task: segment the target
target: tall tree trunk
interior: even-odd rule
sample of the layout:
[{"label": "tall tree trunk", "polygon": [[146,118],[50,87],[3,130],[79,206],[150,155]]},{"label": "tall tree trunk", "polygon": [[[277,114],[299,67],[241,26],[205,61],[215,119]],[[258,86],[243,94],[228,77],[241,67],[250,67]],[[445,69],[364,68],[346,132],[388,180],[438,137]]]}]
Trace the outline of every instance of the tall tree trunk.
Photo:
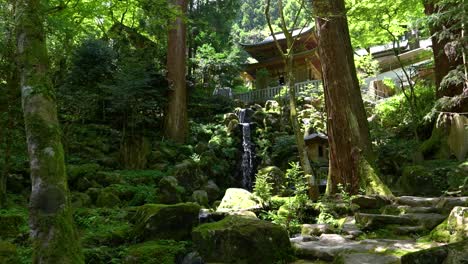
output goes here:
[{"label": "tall tree trunk", "polygon": [[[167,76],[169,83],[169,89],[168,108],[165,119],[165,133],[167,137],[177,142],[183,143],[187,137],[188,129],[187,104],[186,73],[186,25],[182,18],[180,17],[174,21],[174,26],[169,32],[167,62]],[[187,0],[173,0],[173,4],[179,8],[183,15],[186,14],[187,8]]]},{"label": "tall tree trunk", "polygon": [[[444,26],[442,25],[431,25],[429,27],[431,35],[432,46],[434,57],[435,73],[436,95],[437,99],[446,96],[451,97],[459,95],[463,92],[463,84],[455,85],[450,85],[450,87],[441,87],[441,83],[443,79],[451,70],[455,69],[458,65],[462,65],[463,61],[461,57],[454,59],[450,59],[447,55],[444,49],[446,45],[452,41],[448,38],[440,39],[437,33],[439,33],[443,30]],[[424,0],[425,15],[432,15],[441,11],[437,6],[438,1],[430,0]]]},{"label": "tall tree trunk", "polygon": [[[314,173],[308,157],[306,147],[305,149],[304,134],[301,130],[300,124],[297,119],[297,110],[295,90],[295,78],[293,70],[294,68],[294,44],[296,39],[292,34],[292,30],[289,32],[284,14],[283,4],[282,0],[278,0],[277,5],[278,11],[281,21],[280,27],[286,39],[286,48],[284,51],[273,30],[270,13],[271,0],[266,0],[265,15],[268,25],[277,49],[283,60],[284,68],[286,76],[286,82],[289,96],[290,112],[290,119],[295,137],[298,150],[300,163],[303,171],[306,176],[310,177],[308,181],[308,191],[309,197],[313,200],[317,200],[319,197],[319,192]],[[295,19],[294,24],[296,24],[298,16],[299,16],[305,2],[302,0],[300,8],[295,15]]]},{"label": "tall tree trunk", "polygon": [[373,157],[368,126],[355,68],[345,9],[344,0],[314,0],[312,3],[316,18],[316,25],[318,34],[320,59],[322,67],[327,114],[328,115],[327,126],[330,149],[329,183],[327,187],[327,194],[336,193],[338,184],[342,184],[350,193],[355,194],[362,188],[368,193],[391,195],[390,191],[379,178],[373,166]]},{"label": "tall tree trunk", "polygon": [[49,77],[49,70],[44,25],[45,3],[38,0],[19,0],[16,14],[17,24],[17,43],[20,72],[20,83],[22,94],[22,101],[30,163],[32,190],[30,200],[30,226],[33,251],[33,263],[84,263],[82,252],[72,218],[64,159],[64,154],[60,136],[60,131],[54,99],[55,95]]}]

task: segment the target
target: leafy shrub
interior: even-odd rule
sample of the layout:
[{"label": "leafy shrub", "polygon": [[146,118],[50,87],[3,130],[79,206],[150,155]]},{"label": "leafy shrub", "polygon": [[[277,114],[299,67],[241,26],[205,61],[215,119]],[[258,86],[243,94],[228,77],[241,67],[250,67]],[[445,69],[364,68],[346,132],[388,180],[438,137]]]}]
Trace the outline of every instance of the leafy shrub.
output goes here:
[{"label": "leafy shrub", "polygon": [[255,178],[255,184],[253,190],[254,194],[260,198],[264,204],[268,204],[271,198],[272,193],[271,192],[273,188],[271,183],[270,183],[268,178],[268,174],[257,174]]}]

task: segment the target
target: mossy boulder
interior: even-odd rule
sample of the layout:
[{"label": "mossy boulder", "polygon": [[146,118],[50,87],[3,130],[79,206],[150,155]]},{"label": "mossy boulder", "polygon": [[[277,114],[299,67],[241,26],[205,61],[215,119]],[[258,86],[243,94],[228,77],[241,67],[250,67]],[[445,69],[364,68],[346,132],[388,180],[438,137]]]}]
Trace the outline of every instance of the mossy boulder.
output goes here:
[{"label": "mossy boulder", "polygon": [[182,187],[178,185],[178,180],[174,177],[171,176],[167,176],[162,178],[159,182],[159,191],[158,193],[159,201],[165,204],[174,204],[179,203],[182,201],[181,196],[182,191]]},{"label": "mossy boulder", "polygon": [[91,204],[91,199],[89,195],[85,193],[77,192],[73,192],[71,196],[71,198],[72,204],[74,208],[87,207]]},{"label": "mossy boulder", "polygon": [[177,263],[177,260],[182,259],[186,252],[187,252],[186,248],[187,244],[186,242],[179,242],[171,240],[161,240],[157,241],[150,241],[145,243],[139,244],[134,245],[128,248],[128,252],[123,262],[125,264],[170,264]]},{"label": "mossy boulder", "polygon": [[208,195],[206,191],[202,190],[197,190],[192,193],[192,200],[202,206],[207,207],[208,207]]},{"label": "mossy boulder", "polygon": [[2,263],[15,264],[20,263],[18,257],[17,251],[15,245],[5,241],[0,241],[0,263]]},{"label": "mossy boulder", "polygon": [[231,120],[227,126],[227,130],[229,134],[236,134],[240,131],[239,126],[239,121],[236,119],[232,120]]},{"label": "mossy boulder", "polygon": [[442,264],[440,263],[449,264],[458,264],[467,263],[468,257],[468,239],[460,242],[450,244],[438,247],[431,248],[407,254],[402,256],[401,260],[401,264]]},{"label": "mossy boulder", "polygon": [[208,198],[209,201],[212,202],[218,199],[220,195],[220,189],[216,183],[212,180],[208,180],[208,182],[203,186],[202,190],[206,191]]},{"label": "mossy boulder", "polygon": [[100,207],[104,207],[111,208],[119,206],[121,202],[118,196],[113,192],[111,188],[105,188],[100,191],[97,197],[96,202],[96,206]]},{"label": "mossy boulder", "polygon": [[220,204],[217,209],[218,212],[227,212],[244,211],[255,210],[261,208],[260,204],[255,198],[252,193],[244,189],[238,188],[228,188]]},{"label": "mossy boulder", "polygon": [[449,216],[446,220],[431,231],[430,236],[434,240],[440,242],[451,242],[449,243],[457,242],[468,239],[468,207],[455,206],[452,210]]},{"label": "mossy boulder", "polygon": [[134,217],[135,226],[133,232],[135,237],[140,240],[159,239],[164,239],[183,240],[189,238],[193,227],[198,224],[198,217],[200,209],[201,209],[199,205],[194,203],[180,203],[172,205],[158,204],[148,204],[138,207]]},{"label": "mossy boulder", "polygon": [[232,113],[226,113],[228,114],[224,114],[223,121],[224,125],[228,126],[229,123],[233,120],[239,121],[238,120],[238,118],[236,114]]},{"label": "mossy boulder", "polygon": [[13,238],[20,234],[20,228],[25,222],[25,221],[21,215],[0,215],[0,239],[3,238]]},{"label": "mossy boulder", "polygon": [[229,216],[218,222],[201,225],[194,229],[192,233],[192,237],[194,244],[198,251],[205,261],[210,262],[235,263],[253,263],[257,264],[286,263],[289,259],[291,252],[291,247],[287,231],[280,226],[266,221],[239,216]]}]

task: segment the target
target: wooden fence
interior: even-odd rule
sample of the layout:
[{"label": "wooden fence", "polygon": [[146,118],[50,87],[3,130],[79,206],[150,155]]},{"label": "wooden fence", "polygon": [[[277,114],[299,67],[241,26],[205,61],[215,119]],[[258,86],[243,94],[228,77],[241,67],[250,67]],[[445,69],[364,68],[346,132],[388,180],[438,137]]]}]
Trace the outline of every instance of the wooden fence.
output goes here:
[{"label": "wooden fence", "polygon": [[[234,94],[232,99],[237,99],[245,103],[262,102],[275,99],[279,96],[282,90],[286,86],[276,86],[274,87],[270,87],[263,89],[253,90],[249,92],[240,94]],[[309,81],[301,82],[295,84],[295,94],[298,95],[302,92],[305,92],[309,86],[312,86],[312,93],[318,92],[320,88],[321,82],[320,80],[313,80]],[[284,95],[287,96],[287,93]]]}]

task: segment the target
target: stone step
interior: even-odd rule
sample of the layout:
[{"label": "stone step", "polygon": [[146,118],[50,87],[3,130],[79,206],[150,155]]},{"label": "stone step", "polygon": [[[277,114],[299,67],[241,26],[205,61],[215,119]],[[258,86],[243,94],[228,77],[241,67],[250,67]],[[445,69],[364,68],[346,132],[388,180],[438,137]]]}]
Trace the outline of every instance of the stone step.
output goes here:
[{"label": "stone step", "polygon": [[407,196],[396,197],[396,203],[400,205],[406,205],[414,207],[434,207],[439,202],[441,198],[439,197],[427,197]]},{"label": "stone step", "polygon": [[468,196],[458,197],[428,197],[406,196],[396,197],[395,201],[399,205],[405,205],[413,207],[433,207],[447,211],[450,211],[453,207],[458,206],[468,206]]},{"label": "stone step", "polygon": [[399,235],[406,235],[420,233],[426,232],[428,231],[424,226],[420,225],[416,226],[395,226],[390,229],[396,234]]},{"label": "stone step", "polygon": [[372,214],[357,213],[355,214],[356,224],[364,230],[373,230],[383,228],[386,226],[393,225],[414,226],[412,227],[421,226],[427,230],[431,230],[435,227],[441,223],[446,219],[445,215],[434,213],[411,213],[400,215],[373,214]]},{"label": "stone step", "polygon": [[414,221],[419,225],[420,225],[429,230],[431,230],[444,221],[447,217],[448,216],[440,214],[434,213],[410,213],[402,215]]},{"label": "stone step", "polygon": [[442,212],[448,214],[453,208],[457,206],[468,207],[468,197],[445,197],[440,199],[436,205],[437,208]]},{"label": "stone step", "polygon": [[414,207],[407,205],[399,205],[393,204],[391,205],[385,206],[382,211],[383,214],[396,215],[401,215],[407,213],[441,213],[442,210],[436,207]]},{"label": "stone step", "polygon": [[412,226],[417,225],[417,221],[407,216],[403,215],[394,215],[374,214],[356,213],[355,216],[356,224],[364,230],[373,230],[382,228],[388,225],[403,225]]},{"label": "stone step", "polygon": [[[354,253],[368,253],[372,254],[379,253],[384,253],[381,251],[400,251],[412,252],[438,245],[435,243],[418,243],[412,240],[400,240],[378,239],[367,239],[359,241],[355,241],[347,239],[342,236],[330,234],[323,234],[315,241],[309,241],[291,240],[292,245],[298,258],[303,259],[309,259],[313,260],[318,259],[326,261],[332,261],[343,254]],[[369,262],[373,264],[382,263],[380,262]]]}]

